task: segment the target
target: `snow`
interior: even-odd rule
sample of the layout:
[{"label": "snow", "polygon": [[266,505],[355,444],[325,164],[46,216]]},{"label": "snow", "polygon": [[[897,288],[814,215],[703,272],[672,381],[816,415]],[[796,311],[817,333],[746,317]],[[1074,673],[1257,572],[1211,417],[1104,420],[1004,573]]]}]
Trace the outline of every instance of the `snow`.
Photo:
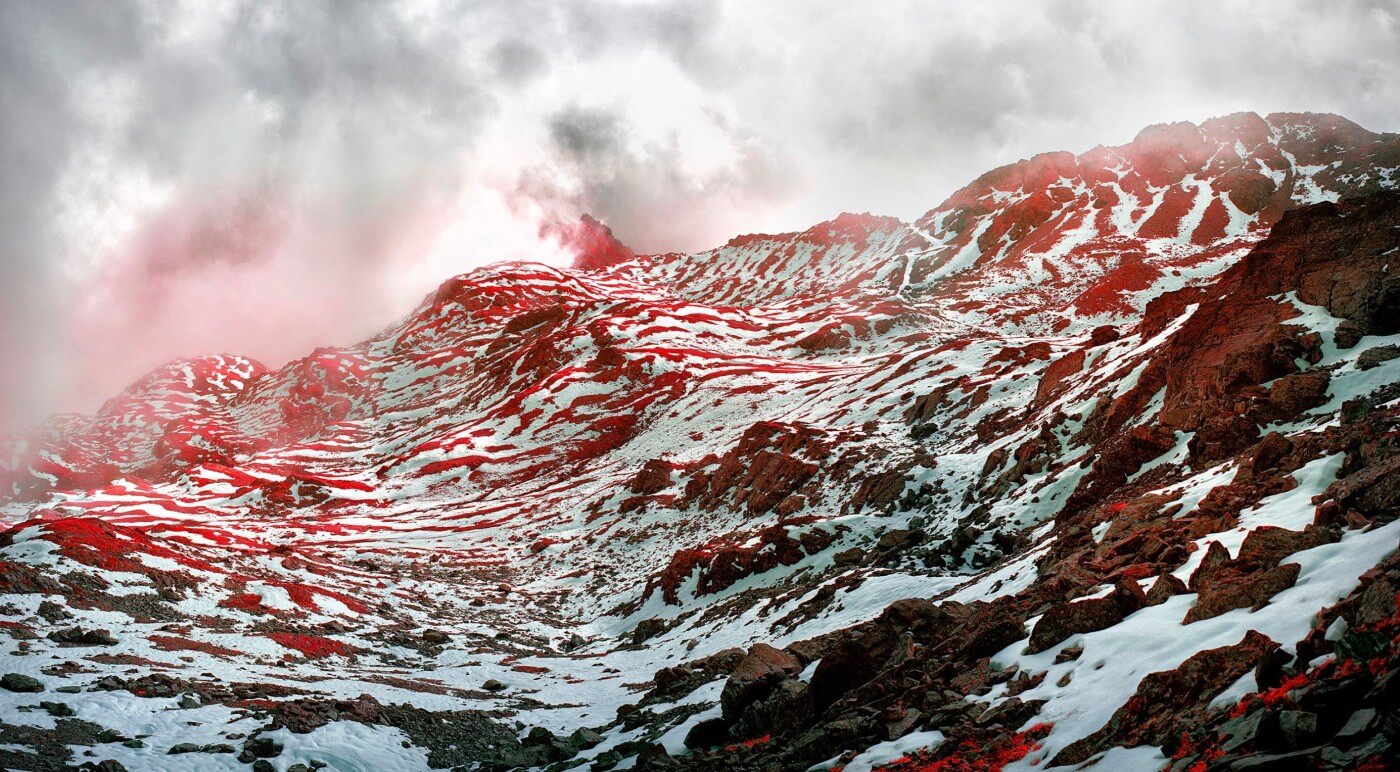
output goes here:
[{"label": "snow", "polygon": [[[1238,643],[1246,630],[1257,630],[1291,651],[1310,629],[1316,614],[1355,589],[1361,575],[1396,550],[1400,535],[1400,521],[1369,532],[1348,532],[1341,541],[1304,551],[1285,561],[1303,566],[1295,586],[1279,593],[1261,610],[1240,609],[1184,626],[1181,621],[1194,602],[1195,595],[1180,595],[1134,613],[1119,624],[1102,631],[1074,636],[1040,654],[1027,654],[1021,641],[994,655],[993,661],[1003,666],[1016,665],[1029,673],[1047,672],[1043,683],[1019,696],[1025,700],[1048,700],[1033,723],[1047,721],[1055,724],[1042,749],[1007,770],[1030,770],[1073,742],[1094,732],[1133,695],[1144,675],[1173,669],[1192,655],[1205,650]],[[1084,652],[1076,661],[1054,664],[1057,653],[1072,645],[1083,645]],[[1073,688],[1060,689],[1055,684],[1070,672]]]},{"label": "snow", "polygon": [[927,730],[912,733],[897,739],[878,743],[858,754],[849,764],[839,765],[839,757],[812,766],[809,770],[830,770],[840,766],[843,772],[870,772],[880,766],[885,765],[920,750],[932,750],[942,743],[945,738],[943,734],[936,730]]},{"label": "snow", "polygon": [[407,738],[402,731],[391,727],[375,726],[343,721],[329,724],[305,734],[297,734],[284,729],[261,734],[284,744],[284,752],[278,757],[280,762],[309,764],[313,760],[321,760],[332,770],[351,772],[378,772],[382,770],[428,770],[427,754],[422,748],[402,748]]},{"label": "snow", "polygon": [[1186,562],[1172,573],[1185,581],[1198,568],[1212,542],[1217,542],[1227,549],[1232,557],[1236,557],[1248,533],[1262,526],[1271,526],[1300,531],[1312,523],[1314,518],[1313,498],[1321,493],[1334,480],[1345,458],[1345,454],[1335,454],[1313,460],[1292,474],[1298,485],[1288,491],[1264,498],[1256,505],[1241,512],[1238,525],[1230,530],[1203,537],[1195,542],[1196,548]]},{"label": "snow", "polygon": [[[145,667],[87,660],[75,683],[145,670],[292,686],[329,697],[373,696],[432,709],[491,708],[560,732],[608,723],[656,669],[761,641],[783,646],[872,619],[898,599],[989,600],[1029,588],[1053,539],[1053,516],[1090,470],[1073,438],[1100,399],[1125,394],[1194,307],[1149,341],[1131,335],[1091,350],[1087,365],[1052,403],[1028,410],[1047,359],[995,359],[1004,350],[1049,349],[1052,359],[1086,346],[1093,325],[1128,326],[1132,312],[1077,313],[1072,302],[1131,260],[1141,261],[1148,287],[1121,291],[1124,310],[1224,271],[1264,234],[1258,216],[1245,216],[1204,172],[1155,187],[1123,155],[1113,155],[1113,207],[1098,208],[1088,176],[1058,180],[1054,212],[1018,240],[1001,232],[998,220],[1039,193],[1018,181],[970,187],[956,205],[937,209],[917,227],[886,219],[841,233],[845,219],[800,233],[753,237],[695,255],[652,255],[594,274],[524,263],[494,264],[449,282],[410,317],[363,344],[312,355],[271,373],[242,356],[185,359],[160,369],[88,417],[54,422],[46,435],[5,448],[3,467],[39,489],[32,501],[0,503],[3,518],[83,516],[134,529],[167,553],[149,554],[133,542],[132,573],[97,569],[111,584],[104,598],[131,601],[160,589],[158,571],[188,575],[196,585],[169,606],[193,619],[188,640],[239,652],[167,651],[150,638],[171,632],[114,611],[72,609],[84,626],[110,627],[121,643],[100,653],[154,661]],[[646,588],[678,551],[780,523],[776,512],[745,512],[734,496],[709,508],[674,501],[761,420],[812,430],[830,447],[808,460],[857,457],[847,478],[820,473],[796,515],[839,539],[829,548],[703,596],[692,572],[674,605]],[[1086,636],[1083,662],[1062,664],[1037,690],[1058,720],[1051,746],[1086,730],[1147,672],[1260,625],[1285,638],[1380,551],[1371,533],[1298,556],[1304,576],[1270,606],[1181,627],[1189,596],[1137,614],[1118,628]],[[219,742],[223,732],[252,732],[257,722],[216,707],[185,711],[117,691],[61,697],[90,719],[153,737],[147,749],[110,748],[130,769],[159,767],[174,741]],[[976,573],[971,560],[940,572],[906,564],[834,570],[833,555],[918,519],[933,548],[977,517],[983,548],[998,531],[1026,530],[1034,546]],[[1371,336],[1347,352],[1334,348],[1337,319],[1289,294],[1278,298],[1300,312],[1290,323],[1323,333],[1323,366],[1333,370],[1328,404],[1280,432],[1316,432],[1333,425],[1340,403],[1400,380],[1400,359],[1363,372],[1354,365],[1362,351],[1400,338]],[[319,758],[342,768],[421,769],[427,760],[393,729],[339,723],[287,740],[286,762]],[[1336,477],[1339,455],[1299,469],[1298,486],[1244,511],[1238,529],[1202,538],[1193,561],[1213,539],[1235,551],[1251,527],[1310,523],[1313,497]],[[1021,447],[1056,410],[1071,416],[1055,430],[1064,450],[1051,465],[991,497],[980,474],[991,452]],[[41,524],[17,533],[2,557],[58,576],[96,566],[62,553]],[[316,659],[275,643],[267,629],[331,624],[325,637],[361,651]],[[904,495],[887,513],[846,507],[862,475],[906,472]],[[1240,163],[1283,182],[1296,174],[1298,199],[1327,200],[1322,167],[1271,168],[1242,150]],[[641,464],[659,459],[686,466],[659,495],[623,510]],[[1226,463],[1171,485],[1184,517],[1237,470]],[[701,710],[666,731],[661,742],[677,753],[690,726],[715,713],[721,680],[676,701]],[[1168,198],[1185,192],[1192,204],[1164,239],[1137,235]],[[904,414],[911,398],[940,389],[949,397],[913,438]],[[1218,199],[1229,216],[1225,239],[1209,246],[1191,243],[1207,209]],[[50,656],[80,657],[39,638],[6,669],[37,674]],[[111,482],[63,488],[87,461],[125,458]],[[412,636],[430,626],[453,636],[439,652],[385,640],[386,629]],[[0,694],[0,707],[17,722],[51,726],[47,713],[19,710],[30,698]],[[1133,475],[1185,465],[1190,435],[1178,432],[1174,448]],[[644,618],[674,625],[641,648],[619,645]],[[1157,764],[1154,748],[1112,751],[1099,767]],[[913,743],[942,740],[925,732],[871,749],[852,770]],[[986,440],[974,427],[996,416],[1027,416],[1019,427]],[[616,443],[599,441],[605,422],[624,415],[637,421]],[[179,759],[190,768],[230,769],[231,757],[196,754]],[[641,735],[615,729],[586,758]],[[807,336],[838,329],[851,337],[813,349]],[[29,620],[41,597],[5,596]],[[1132,421],[1153,421],[1165,395],[1161,390]],[[538,310],[559,314],[553,322],[511,324]],[[258,597],[257,609],[227,607],[234,593]],[[161,455],[182,441],[199,463]],[[294,420],[340,399],[346,411]],[[1011,650],[1002,656],[1040,667],[1054,651],[1034,659]],[[479,692],[488,677],[509,687],[495,696]],[[1052,686],[1067,669],[1077,670],[1069,691]],[[571,633],[586,639],[580,650],[558,650]],[[305,608],[291,582],[305,586],[317,609]],[[165,436],[170,426],[189,428],[187,441]]]}]

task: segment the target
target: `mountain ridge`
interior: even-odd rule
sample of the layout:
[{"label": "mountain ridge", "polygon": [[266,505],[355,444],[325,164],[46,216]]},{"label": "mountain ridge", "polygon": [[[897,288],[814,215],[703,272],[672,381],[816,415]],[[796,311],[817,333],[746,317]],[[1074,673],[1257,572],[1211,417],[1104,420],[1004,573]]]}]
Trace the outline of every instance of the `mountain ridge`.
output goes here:
[{"label": "mountain ridge", "polygon": [[[1254,626],[1268,628],[1218,659],[1214,679],[1274,652],[1298,621],[1266,601],[1283,592],[1318,610],[1356,590],[1279,561],[1310,549],[1358,578],[1384,559],[1394,501],[1381,473],[1392,462],[1395,362],[1387,358],[1399,294],[1389,277],[1400,137],[1372,134],[1334,117],[1270,115],[1151,127],[1126,147],[1041,156],[988,173],[915,222],[847,214],[799,233],[739,238],[697,255],[635,255],[594,220],[568,234],[583,246],[580,268],[498,263],[446,281],[406,318],[356,346],[322,349],[274,371],[236,355],[176,360],[85,417],[67,417],[7,446],[0,592],[30,633],[70,616],[118,635],[80,666],[116,679],[113,695],[139,714],[159,661],[216,714],[289,744],[348,722],[411,738],[402,765],[492,763],[504,768],[637,757],[637,767],[802,768],[836,757],[854,772],[874,746],[976,759],[995,751],[1007,765],[1074,764],[1142,742],[1167,765],[1178,741],[1106,728],[1120,693],[1207,651],[1181,644],[1153,670],[1110,634],[1170,611],[1178,628],[1153,628],[1173,642],[1213,618],[1233,619],[1204,640],[1233,645]],[[525,736],[498,753],[456,754],[391,704],[432,711],[487,710],[443,720],[452,727],[508,715],[564,735],[595,726],[601,745]],[[1056,688],[1074,640],[1119,656],[1115,687],[1084,671]],[[7,660],[39,677],[71,646],[64,633]],[[1211,712],[1187,700],[1204,755]],[[945,693],[1005,716],[978,724]],[[1334,490],[1335,513],[1298,498]],[[1228,216],[1196,240],[1215,207]],[[1299,656],[1289,677],[1312,673]]]}]

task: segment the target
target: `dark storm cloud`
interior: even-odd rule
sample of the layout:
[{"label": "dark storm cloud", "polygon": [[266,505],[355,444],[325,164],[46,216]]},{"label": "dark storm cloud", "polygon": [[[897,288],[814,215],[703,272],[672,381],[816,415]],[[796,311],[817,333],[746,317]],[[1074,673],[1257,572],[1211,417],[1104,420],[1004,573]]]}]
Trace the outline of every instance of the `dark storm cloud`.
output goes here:
[{"label": "dark storm cloud", "polygon": [[[677,140],[668,136],[648,141],[636,137],[626,121],[614,111],[571,106],[549,117],[549,135],[554,152],[544,164],[525,171],[520,177],[519,192],[550,207],[556,219],[570,221],[583,214],[599,215],[630,245],[647,253],[677,249],[678,239],[685,248],[711,247],[713,239],[734,235],[733,208],[744,209],[751,203],[779,200],[793,192],[801,173],[786,156],[735,129],[716,115],[703,116],[736,153],[729,163],[704,173],[687,172],[687,156]],[[561,171],[566,184],[559,184]]]},{"label": "dark storm cloud", "polygon": [[632,246],[649,251],[703,248],[745,231],[799,229],[847,209],[915,217],[982,171],[1038,152],[1128,141],[1145,124],[1249,110],[1334,110],[1378,131],[1400,129],[1400,24],[1393,4],[1152,0],[1130,3],[887,0],[878,3],[546,0],[101,2],[0,3],[0,304],[0,407],[30,418],[43,400],[86,378],[105,394],[162,359],[204,350],[240,350],[277,361],[318,343],[347,342],[387,322],[436,280],[492,258],[547,256],[532,247],[540,219],[595,214]]},{"label": "dark storm cloud", "polygon": [[550,138],[561,153],[570,160],[579,163],[592,163],[603,160],[624,150],[625,139],[619,117],[607,111],[571,107],[552,116],[548,123]]}]

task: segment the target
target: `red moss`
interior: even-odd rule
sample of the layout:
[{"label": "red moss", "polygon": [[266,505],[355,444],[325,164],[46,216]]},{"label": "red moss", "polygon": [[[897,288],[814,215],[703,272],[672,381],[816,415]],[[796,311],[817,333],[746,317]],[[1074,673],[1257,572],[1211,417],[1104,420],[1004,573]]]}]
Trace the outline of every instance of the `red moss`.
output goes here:
[{"label": "red moss", "polygon": [[771,735],[765,733],[764,735],[742,741],[738,743],[725,746],[726,751],[731,752],[754,747],[765,744],[771,741]]},{"label": "red moss", "polygon": [[1052,726],[1048,723],[1041,723],[988,745],[981,745],[973,740],[964,740],[948,755],[935,759],[934,755],[942,749],[933,752],[923,751],[898,759],[890,764],[877,768],[877,772],[1000,772],[1006,765],[1020,760],[1041,747],[1040,741],[1048,734]]},{"label": "red moss", "polygon": [[219,607],[243,611],[250,613],[266,613],[270,611],[263,606],[261,596],[251,593],[242,593],[229,596],[218,603]]},{"label": "red moss", "polygon": [[284,647],[298,651],[308,658],[321,658],[335,655],[348,656],[353,653],[353,648],[345,643],[324,637],[312,635],[291,633],[271,633],[268,637],[276,643]]},{"label": "red moss", "polygon": [[149,635],[148,640],[162,650],[169,651],[195,651],[220,656],[237,656],[243,652],[205,642],[201,642],[178,636],[164,635]]}]

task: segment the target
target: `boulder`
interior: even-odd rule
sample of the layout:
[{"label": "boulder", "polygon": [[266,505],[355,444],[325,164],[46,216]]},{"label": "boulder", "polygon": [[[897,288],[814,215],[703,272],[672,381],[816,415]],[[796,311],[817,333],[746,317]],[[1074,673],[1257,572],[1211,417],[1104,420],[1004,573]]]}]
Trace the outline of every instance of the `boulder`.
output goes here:
[{"label": "boulder", "polygon": [[1046,650],[1074,635],[1105,629],[1121,622],[1125,616],[1117,598],[1105,597],[1075,601],[1052,606],[1035,625],[1027,649],[1032,654]]},{"label": "boulder", "polygon": [[36,693],[44,691],[44,684],[33,677],[17,673],[7,673],[0,677],[0,687],[10,692],[25,693]]},{"label": "boulder", "polygon": [[1145,596],[1147,605],[1152,606],[1159,605],[1171,597],[1188,593],[1189,589],[1184,581],[1171,574],[1164,574],[1159,577]]},{"label": "boulder", "polygon": [[1197,603],[1187,613],[1183,620],[1184,625],[1211,618],[1238,608],[1256,608],[1264,605],[1276,594],[1292,586],[1302,569],[1297,563],[1289,563],[1261,572],[1232,572],[1201,584],[1198,588]]},{"label": "boulder", "polygon": [[1370,348],[1363,352],[1358,356],[1356,365],[1359,370],[1368,370],[1377,367],[1386,362],[1400,357],[1400,345],[1389,344]]},{"label": "boulder", "polygon": [[738,719],[744,708],[754,701],[765,696],[771,688],[788,676],[798,674],[803,666],[793,655],[764,643],[758,643],[753,645],[725,683],[720,700],[723,716],[731,723]]}]

